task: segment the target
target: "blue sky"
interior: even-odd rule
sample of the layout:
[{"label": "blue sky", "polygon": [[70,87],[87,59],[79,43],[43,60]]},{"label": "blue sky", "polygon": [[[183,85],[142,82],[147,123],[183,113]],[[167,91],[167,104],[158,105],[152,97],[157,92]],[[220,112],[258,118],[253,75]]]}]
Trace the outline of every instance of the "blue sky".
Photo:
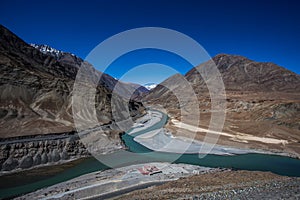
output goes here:
[{"label": "blue sky", "polygon": [[[97,45],[104,40],[113,35],[129,29],[149,26],[170,28],[183,33],[193,38],[203,46],[211,56],[221,53],[242,55],[257,61],[270,61],[300,74],[299,62],[300,54],[299,48],[300,44],[300,4],[296,1],[275,1],[270,0],[254,1],[221,0],[203,1],[155,0],[147,1],[129,0],[99,0],[77,1],[71,0],[59,1],[7,0],[1,2],[0,23],[8,28],[29,43],[47,44],[53,47],[67,52],[71,52],[83,58]],[[121,77],[121,72],[128,70],[134,65],[139,64],[153,63],[157,62],[171,66],[180,73],[186,73],[191,67],[183,60],[166,52],[148,50],[141,52],[134,52],[117,60],[113,68],[107,72],[117,78]],[[150,77],[155,77],[156,71],[146,73]]]},{"label": "blue sky", "polygon": [[105,71],[106,73],[110,74],[119,79],[125,82],[133,82],[138,83],[143,85],[149,83],[159,83],[174,74],[179,73],[183,74],[189,70],[193,67],[189,62],[177,55],[166,51],[154,49],[143,49],[130,52],[120,57],[113,62]]}]

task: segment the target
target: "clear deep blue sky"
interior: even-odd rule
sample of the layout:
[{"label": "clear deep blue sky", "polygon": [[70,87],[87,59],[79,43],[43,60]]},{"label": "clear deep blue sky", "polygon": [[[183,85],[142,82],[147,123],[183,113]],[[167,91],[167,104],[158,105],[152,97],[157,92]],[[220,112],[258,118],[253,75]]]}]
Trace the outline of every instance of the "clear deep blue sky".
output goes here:
[{"label": "clear deep blue sky", "polygon": [[[193,38],[201,44],[211,56],[221,53],[242,55],[257,61],[270,61],[289,69],[299,74],[300,70],[299,64],[300,52],[300,4],[296,1],[275,1],[270,0],[252,1],[223,0],[213,1],[203,1],[153,0],[149,1],[143,0],[98,0],[84,1],[78,0],[52,1],[30,0],[7,0],[1,2],[0,23],[8,28],[29,43],[47,44],[57,49],[73,53],[83,58],[100,42],[115,34],[128,29],[150,26],[170,28],[181,32]],[[116,62],[120,70],[115,69],[107,72],[118,78],[132,65],[150,62],[159,62],[172,65],[177,70],[182,73],[186,73],[191,67],[180,59],[176,59],[164,52],[156,51],[152,52],[137,52],[138,58],[130,55]],[[161,81],[152,79],[156,82]]]}]

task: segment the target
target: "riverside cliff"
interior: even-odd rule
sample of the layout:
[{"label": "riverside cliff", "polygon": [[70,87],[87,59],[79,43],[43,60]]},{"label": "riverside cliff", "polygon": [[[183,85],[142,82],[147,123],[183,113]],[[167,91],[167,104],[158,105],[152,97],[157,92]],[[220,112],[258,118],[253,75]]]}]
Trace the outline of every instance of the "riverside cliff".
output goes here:
[{"label": "riverside cliff", "polygon": [[[76,78],[77,72],[85,61],[73,54],[58,51],[54,54],[42,51],[38,46],[28,44],[6,28],[0,25],[0,146],[1,150],[0,155],[0,167],[2,171],[8,171],[20,168],[22,169],[49,163],[51,164],[88,155],[88,151],[80,141],[77,135],[73,120],[72,105],[73,86]],[[132,118],[138,117],[144,113],[145,109],[141,102],[125,99],[124,96],[128,96],[127,92],[132,91],[133,84],[128,84],[120,83],[112,77],[104,73],[96,87],[95,100],[95,107],[99,126],[108,126],[103,133],[107,136],[107,140],[100,151],[105,152],[115,149],[120,148],[119,129],[115,126],[110,126],[115,123],[112,114],[111,98],[114,87],[117,83],[122,87],[117,93],[118,101],[128,102],[128,107]],[[141,94],[144,90],[142,88],[135,93],[135,95]],[[94,70],[96,75],[103,74],[96,70]]]}]

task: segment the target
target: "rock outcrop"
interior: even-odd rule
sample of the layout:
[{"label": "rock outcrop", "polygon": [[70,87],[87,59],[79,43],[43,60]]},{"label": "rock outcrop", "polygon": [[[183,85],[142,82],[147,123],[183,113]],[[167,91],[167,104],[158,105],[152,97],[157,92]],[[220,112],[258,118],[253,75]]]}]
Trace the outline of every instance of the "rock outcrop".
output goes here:
[{"label": "rock outcrop", "polygon": [[74,159],[90,155],[86,147],[80,142],[79,137],[74,135],[63,138],[55,138],[55,135],[51,140],[50,138],[44,139],[41,135],[39,139],[35,137],[36,141],[32,142],[32,138],[25,139],[13,141],[13,143],[9,141],[2,141],[0,145],[2,154],[0,158],[0,165],[2,171],[9,171],[20,168],[25,169],[41,165],[42,164],[53,164],[71,159]]}]

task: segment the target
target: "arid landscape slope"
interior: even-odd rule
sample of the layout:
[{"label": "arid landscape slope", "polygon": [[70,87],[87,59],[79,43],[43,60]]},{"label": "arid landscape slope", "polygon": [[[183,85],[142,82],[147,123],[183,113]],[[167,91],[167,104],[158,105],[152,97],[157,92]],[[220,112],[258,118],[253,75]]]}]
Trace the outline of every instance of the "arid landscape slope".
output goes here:
[{"label": "arid landscape slope", "polygon": [[[84,61],[73,54],[59,51],[44,45],[29,45],[17,36],[4,27],[0,25],[0,123],[0,137],[4,138],[29,135],[70,132],[75,130],[73,122],[71,102],[73,91],[73,85],[78,71]],[[114,87],[118,81],[106,74],[95,71],[97,75],[102,75],[97,87],[95,108],[97,109],[99,124],[107,124],[113,122],[111,111],[111,98]],[[116,93],[120,96],[120,100],[131,92],[136,90],[136,95],[148,90],[143,88],[135,90],[140,86],[127,83],[119,83],[119,87]],[[137,116],[143,112],[143,107],[139,102],[130,101],[129,105],[132,116]]]},{"label": "arid landscape slope", "polygon": [[[215,65],[219,71],[225,86],[226,96],[226,116],[223,131],[217,143],[231,146],[262,149],[283,152],[287,153],[293,156],[299,157],[300,151],[299,143],[300,141],[300,76],[288,70],[273,63],[259,62],[254,61],[241,56],[223,54],[219,54],[212,59],[190,70],[184,77],[189,82],[197,96],[198,102],[188,102],[184,105],[180,105],[178,99],[173,92],[174,90],[187,96],[191,96],[185,89],[177,84],[182,77],[178,74],[174,75],[163,82],[151,91],[143,100],[151,105],[160,105],[166,109],[171,119],[166,127],[174,133],[203,140],[210,122],[212,110],[211,109],[211,98],[205,82],[199,71],[206,69],[206,70]],[[179,128],[179,125],[176,120],[180,120],[181,116],[186,114],[193,115],[193,112],[184,113],[180,113],[193,104],[199,104],[200,117],[201,119],[199,124],[195,126],[187,126]],[[189,125],[196,125],[191,121]],[[191,133],[196,130],[196,135]],[[199,131],[196,127],[200,127]]]},{"label": "arid landscape slope", "polygon": [[197,175],[185,178],[181,178],[178,180],[169,182],[159,186],[154,186],[144,189],[136,191],[133,191],[122,196],[114,198],[119,200],[132,199],[153,199],[157,200],[164,199],[191,199],[195,200],[202,199],[274,199],[299,199],[299,177],[288,177],[276,175],[268,172],[244,171],[222,171],[220,172],[216,172]]}]

